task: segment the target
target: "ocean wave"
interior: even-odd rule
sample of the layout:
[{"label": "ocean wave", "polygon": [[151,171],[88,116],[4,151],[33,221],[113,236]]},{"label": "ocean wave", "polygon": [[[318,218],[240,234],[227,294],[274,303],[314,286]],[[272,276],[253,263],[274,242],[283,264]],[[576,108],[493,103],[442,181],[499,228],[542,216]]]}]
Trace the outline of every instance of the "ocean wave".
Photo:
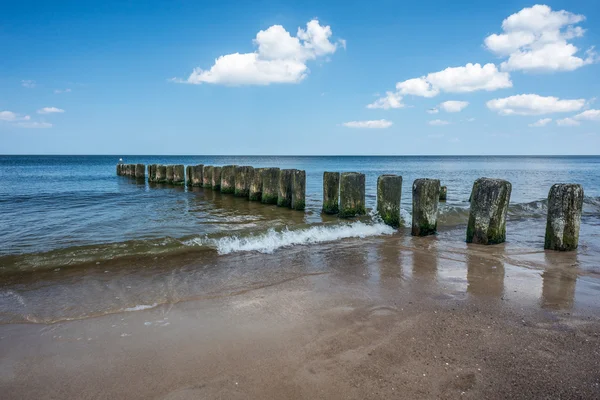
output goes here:
[{"label": "ocean wave", "polygon": [[362,222],[354,222],[349,224],[330,226],[315,226],[304,229],[296,230],[291,230],[287,229],[279,232],[272,229],[261,235],[241,237],[235,236],[229,236],[218,239],[214,242],[218,252],[221,255],[237,252],[255,251],[263,253],[272,253],[279,248],[288,247],[296,245],[303,245],[340,240],[347,238],[362,238],[370,236],[387,235],[393,234],[395,230],[389,226],[379,223],[373,224],[369,224]]}]

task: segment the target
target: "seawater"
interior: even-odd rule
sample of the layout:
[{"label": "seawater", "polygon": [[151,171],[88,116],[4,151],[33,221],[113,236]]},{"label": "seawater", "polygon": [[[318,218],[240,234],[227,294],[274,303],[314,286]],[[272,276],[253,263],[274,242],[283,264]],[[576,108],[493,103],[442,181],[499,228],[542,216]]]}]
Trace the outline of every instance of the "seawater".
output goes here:
[{"label": "seawater", "polygon": [[[474,179],[481,177],[503,178],[513,184],[507,231],[507,241],[517,247],[540,249],[543,245],[547,193],[553,183],[581,183],[586,191],[580,243],[588,258],[600,258],[600,157],[508,157],[504,156],[458,157],[366,157],[340,156],[318,157],[240,156],[115,156],[0,156],[0,210],[2,217],[0,236],[0,272],[47,269],[90,262],[98,262],[132,256],[162,255],[172,253],[214,251],[221,255],[236,252],[273,252],[282,248],[352,238],[395,234],[392,230],[379,223],[373,214],[355,221],[345,221],[320,214],[322,202],[322,175],[324,171],[358,171],[366,174],[367,207],[375,208],[377,177],[382,174],[398,174],[403,176],[402,211],[406,226],[410,224],[412,181],[418,178],[437,178],[448,187],[448,202],[440,204],[439,229],[453,232],[442,236],[445,240],[464,241],[464,229],[468,216],[468,200]],[[225,165],[229,164],[304,169],[307,173],[307,209],[304,213],[251,202],[207,189],[151,185],[115,175],[115,166],[121,157],[125,163],[140,163]]]}]

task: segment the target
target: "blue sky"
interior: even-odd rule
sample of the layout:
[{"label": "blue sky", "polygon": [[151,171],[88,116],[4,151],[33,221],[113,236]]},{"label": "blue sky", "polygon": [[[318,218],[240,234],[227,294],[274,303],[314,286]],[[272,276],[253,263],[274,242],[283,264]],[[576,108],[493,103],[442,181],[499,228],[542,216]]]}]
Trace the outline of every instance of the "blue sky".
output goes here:
[{"label": "blue sky", "polygon": [[0,154],[382,154],[599,154],[600,142],[600,58],[593,46],[600,46],[600,8],[595,0],[550,1],[539,3],[507,0],[502,2],[422,0],[418,2],[311,1],[205,2],[199,1],[5,2],[0,20],[0,45],[3,56],[0,65]]}]

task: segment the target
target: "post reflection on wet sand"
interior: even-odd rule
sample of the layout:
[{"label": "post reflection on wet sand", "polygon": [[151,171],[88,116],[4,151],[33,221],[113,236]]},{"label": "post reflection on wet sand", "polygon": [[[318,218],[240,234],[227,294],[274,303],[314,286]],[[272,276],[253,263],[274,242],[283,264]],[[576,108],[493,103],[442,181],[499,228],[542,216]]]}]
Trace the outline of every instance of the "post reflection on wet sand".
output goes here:
[{"label": "post reflection on wet sand", "polygon": [[412,257],[412,273],[413,279],[419,280],[422,284],[433,284],[437,282],[438,262],[437,238],[433,235],[428,237],[412,237],[413,256]]},{"label": "post reflection on wet sand", "polygon": [[542,289],[541,306],[545,308],[558,310],[563,309],[569,309],[573,308],[575,297],[576,286],[579,270],[576,252],[564,253],[559,253],[552,251],[546,251],[545,258],[547,267],[542,274]]},{"label": "post reflection on wet sand", "polygon": [[467,292],[472,295],[479,297],[488,297],[501,298],[504,293],[504,282],[505,272],[504,263],[493,255],[484,255],[474,254],[469,252],[467,255]]}]

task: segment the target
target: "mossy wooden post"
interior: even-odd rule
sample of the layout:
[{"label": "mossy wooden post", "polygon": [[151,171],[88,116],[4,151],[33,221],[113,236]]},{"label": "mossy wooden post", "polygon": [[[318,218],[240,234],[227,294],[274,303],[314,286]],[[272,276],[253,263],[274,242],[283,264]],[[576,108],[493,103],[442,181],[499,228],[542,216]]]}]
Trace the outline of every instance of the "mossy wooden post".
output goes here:
[{"label": "mossy wooden post", "polygon": [[584,195],[584,191],[582,186],[577,184],[556,184],[551,187],[548,196],[548,209],[544,249],[563,251],[569,251],[577,249],[578,245],[580,226]]},{"label": "mossy wooden post", "polygon": [[185,183],[185,169],[184,165],[179,164],[173,166],[173,184],[176,185],[184,185]]},{"label": "mossy wooden post", "polygon": [[167,174],[166,173],[166,166],[160,164],[156,166],[156,183],[165,183]]},{"label": "mossy wooden post", "polygon": [[295,170],[291,169],[281,169],[279,173],[278,184],[277,207],[291,207],[292,187],[292,176]]},{"label": "mossy wooden post", "polygon": [[199,187],[203,185],[203,176],[204,166],[200,164],[201,165],[196,165],[191,167],[192,174],[191,178],[192,184],[192,186]]},{"label": "mossy wooden post", "polygon": [[249,201],[261,201],[262,199],[263,175],[266,168],[254,168],[252,172],[250,180],[249,193]]},{"label": "mossy wooden post", "polygon": [[306,172],[303,170],[293,170],[292,179],[292,189],[291,204],[291,208],[295,210],[301,211],[305,210],[306,196]]},{"label": "mossy wooden post", "polygon": [[222,193],[231,194],[235,193],[235,175],[236,165],[227,165],[222,167],[221,172],[221,183],[220,189]]},{"label": "mossy wooden post", "polygon": [[205,165],[203,168],[203,174],[202,187],[207,188],[211,188],[212,186],[212,178],[213,166],[209,166]]},{"label": "mossy wooden post", "polygon": [[440,188],[439,201],[441,202],[445,202],[447,199],[447,186],[441,186]]},{"label": "mossy wooden post", "polygon": [[146,166],[143,164],[136,164],[135,169],[135,178],[141,180],[145,179],[145,174]]},{"label": "mossy wooden post", "polygon": [[131,169],[131,164],[127,164],[125,167],[125,176],[126,176],[130,177],[131,175],[132,167]]},{"label": "mossy wooden post", "polygon": [[120,176],[121,174],[121,164],[117,164],[116,167],[116,172],[117,176]]},{"label": "mossy wooden post", "polygon": [[250,182],[254,168],[250,166],[238,166],[235,170],[235,191],[234,193],[236,197],[249,197]]},{"label": "mossy wooden post", "polygon": [[167,165],[166,168],[166,183],[171,184],[173,184],[174,178],[174,166],[172,165]]},{"label": "mossy wooden post", "polygon": [[377,210],[384,223],[392,227],[397,228],[400,226],[400,210],[402,187],[402,176],[396,175],[386,174],[378,177],[377,186]]},{"label": "mossy wooden post", "polygon": [[148,165],[148,181],[149,183],[153,183],[157,181],[156,172],[157,174],[157,165],[155,164],[152,164]]},{"label": "mossy wooden post", "polygon": [[185,169],[185,176],[186,186],[192,186],[192,177],[193,173],[192,170],[192,166],[188,165]]},{"label": "mossy wooden post", "polygon": [[278,192],[280,168],[265,168],[263,172],[262,178],[262,191],[261,202],[265,204],[277,204],[278,198]]},{"label": "mossy wooden post", "polygon": [[354,172],[345,172],[340,175],[340,205],[339,216],[343,218],[348,218],[367,214],[366,213],[365,202],[365,174]]},{"label": "mossy wooden post", "polygon": [[323,206],[322,211],[326,214],[339,214],[339,204],[340,182],[340,172],[324,172],[323,179]]},{"label": "mossy wooden post", "polygon": [[133,178],[135,178],[136,168],[136,164],[129,164],[129,176]]},{"label": "mossy wooden post", "polygon": [[220,191],[221,183],[221,173],[222,167],[213,166],[212,169],[212,183],[211,181],[212,189],[215,190]]},{"label": "mossy wooden post", "polygon": [[512,187],[511,183],[500,179],[480,178],[475,181],[472,191],[469,218],[466,239],[467,243],[488,244],[496,244],[505,242],[506,234],[506,218]]},{"label": "mossy wooden post", "polygon": [[413,184],[412,191],[412,227],[411,234],[414,236],[425,236],[435,234],[437,230],[437,221],[438,207],[440,192],[440,181],[436,179],[416,179]]}]

